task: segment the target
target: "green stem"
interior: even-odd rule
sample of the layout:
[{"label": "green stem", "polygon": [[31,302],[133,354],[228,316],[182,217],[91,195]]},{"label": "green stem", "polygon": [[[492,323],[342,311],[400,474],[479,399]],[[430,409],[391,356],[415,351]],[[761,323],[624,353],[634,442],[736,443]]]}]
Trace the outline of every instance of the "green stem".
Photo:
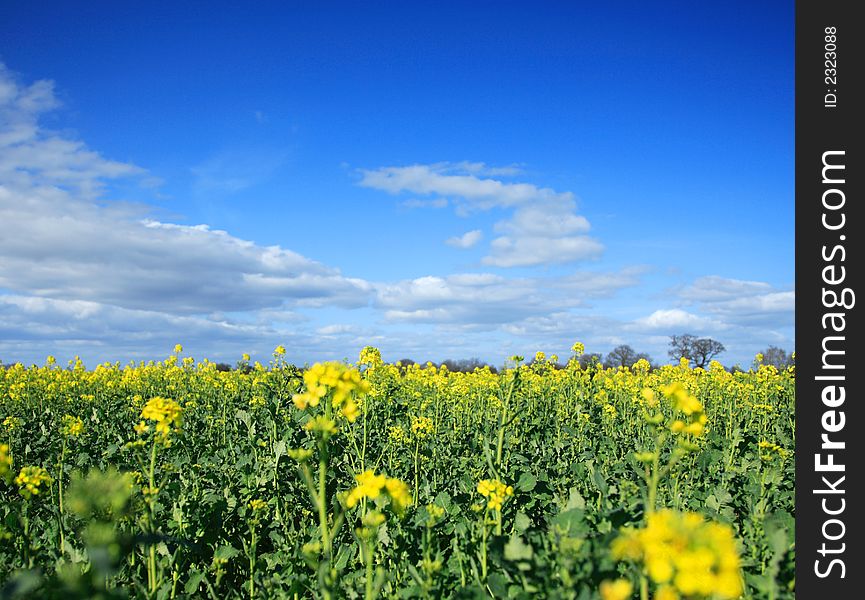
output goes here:
[{"label": "green stem", "polygon": [[254,577],[256,562],[256,546],[257,544],[255,528],[255,524],[250,524],[251,536],[249,561],[250,563],[249,598],[253,598],[255,593],[254,584]]},{"label": "green stem", "polygon": [[58,493],[59,513],[58,520],[60,539],[60,550],[61,554],[64,552],[65,540],[64,521],[63,484],[63,466],[65,461],[66,443],[66,437],[64,436],[62,443],[61,455],[58,470]]},{"label": "green stem", "polygon": [[322,440],[319,444],[320,455],[319,466],[318,489],[318,506],[322,546],[325,556],[330,557],[331,555],[330,539],[328,531],[327,505],[326,498],[326,482],[327,470],[326,441]]},{"label": "green stem", "polygon": [[373,600],[375,596],[373,583],[373,560],[374,544],[372,540],[372,533],[370,533],[368,538],[366,541],[366,564],[365,599],[368,600]]},{"label": "green stem", "polygon": [[415,443],[414,462],[414,482],[413,499],[413,503],[416,505],[418,501],[419,475],[419,439],[417,439]]},{"label": "green stem", "polygon": [[482,524],[482,534],[481,557],[481,580],[486,582],[487,574],[487,525],[488,509],[485,509]]},{"label": "green stem", "polygon": [[[155,485],[156,441],[155,435],[152,442],[149,472],[149,491],[147,504],[148,506],[148,532],[151,536],[155,536],[155,528],[154,507],[156,490]],[[148,566],[147,564],[149,591],[154,594],[157,588],[156,565],[156,548],[153,539],[151,539],[148,550]]]}]

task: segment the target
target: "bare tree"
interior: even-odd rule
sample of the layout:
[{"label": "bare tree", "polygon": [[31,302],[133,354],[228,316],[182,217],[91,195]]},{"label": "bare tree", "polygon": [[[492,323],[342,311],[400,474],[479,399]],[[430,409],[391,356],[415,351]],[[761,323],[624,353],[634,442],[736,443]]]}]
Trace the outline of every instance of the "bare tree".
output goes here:
[{"label": "bare tree", "polygon": [[485,367],[490,367],[490,371],[497,372],[494,366],[489,365],[478,358],[474,357],[473,358],[456,360],[452,359],[447,359],[440,363],[440,366],[446,366],[449,371],[456,372],[470,373],[477,369]]},{"label": "bare tree", "polygon": [[602,356],[598,353],[587,353],[589,354],[584,354],[579,357],[579,363],[582,369],[587,369],[589,366],[594,365],[601,364]]},{"label": "bare tree", "polygon": [[783,370],[793,365],[793,360],[791,355],[790,355],[784,350],[775,346],[769,346],[766,350],[762,352],[763,358],[762,364],[767,365],[771,365],[780,370]]},{"label": "bare tree", "polygon": [[714,357],[726,350],[723,344],[710,338],[698,338],[689,334],[684,334],[679,336],[671,336],[669,355],[671,359],[676,360],[685,358],[694,363],[694,367],[705,368]]},{"label": "bare tree", "polygon": [[639,360],[644,359],[651,363],[650,357],[644,353],[637,353],[630,345],[619,345],[608,353],[603,363],[606,368],[627,367],[631,367]]}]

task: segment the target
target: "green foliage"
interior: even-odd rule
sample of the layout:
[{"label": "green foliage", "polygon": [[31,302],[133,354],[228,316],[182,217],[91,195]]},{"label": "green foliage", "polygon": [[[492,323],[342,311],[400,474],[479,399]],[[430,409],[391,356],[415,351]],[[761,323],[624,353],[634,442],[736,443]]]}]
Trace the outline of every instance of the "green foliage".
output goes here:
[{"label": "green foliage", "polygon": [[[794,374],[768,366],[740,373],[679,367],[614,369],[581,368],[577,356],[563,369],[542,358],[495,374],[487,368],[459,374],[442,367],[394,366],[372,361],[359,366],[369,392],[355,395],[359,409],[353,420],[339,410],[298,410],[293,396],[308,390],[301,371],[286,364],[278,353],[269,366],[247,364],[229,371],[187,359],[130,366],[11,367],[0,372],[0,443],[9,446],[10,476],[0,480],[0,596],[5,597],[278,598],[311,597],[598,599],[601,581],[627,577],[624,567],[610,556],[609,547],[623,526],[641,526],[649,497],[645,461],[671,466],[652,492],[657,506],[699,512],[710,520],[730,525],[740,542],[747,598],[792,598],[794,570]],[[706,430],[690,438],[687,454],[672,438],[659,445],[658,430],[677,418],[674,405],[648,403],[642,389],[659,390],[677,381],[703,404]],[[414,501],[405,511],[391,511],[393,499],[382,491],[347,507],[346,498],[367,470],[409,483]],[[42,466],[53,478],[35,496],[23,497],[14,478],[24,466]],[[477,487],[480,480],[499,481],[511,491],[492,509]],[[80,418],[84,429],[73,439],[62,434],[65,416]],[[182,410],[180,419],[166,402],[142,416],[152,398],[172,399]],[[315,418],[326,414],[337,430],[326,434]]]}]

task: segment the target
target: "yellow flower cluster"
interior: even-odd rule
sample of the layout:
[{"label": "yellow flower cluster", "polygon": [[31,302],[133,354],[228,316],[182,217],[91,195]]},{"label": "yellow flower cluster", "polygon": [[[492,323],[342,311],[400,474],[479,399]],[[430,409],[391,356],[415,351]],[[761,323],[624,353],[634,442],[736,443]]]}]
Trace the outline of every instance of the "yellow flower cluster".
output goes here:
[{"label": "yellow flower cluster", "polygon": [[482,480],[478,483],[477,488],[478,493],[487,498],[487,508],[491,510],[501,510],[502,505],[506,501],[508,497],[513,496],[514,491],[512,486],[507,486],[503,483],[494,479],[489,480]]},{"label": "yellow flower cluster", "polygon": [[15,482],[19,487],[19,493],[26,498],[39,494],[43,485],[47,486],[53,484],[53,479],[44,468],[36,466],[27,466],[22,468],[18,476],[16,477]]},{"label": "yellow flower cluster", "polygon": [[155,423],[154,428],[157,434],[165,441],[172,430],[177,431],[182,423],[182,409],[180,405],[173,400],[157,396],[150,399],[142,409],[140,415],[143,420],[136,426],[135,430],[139,433],[145,433],[149,431],[149,427],[145,420],[154,421]]},{"label": "yellow flower cluster", "polygon": [[258,523],[267,513],[268,506],[267,502],[256,497],[247,504],[251,514],[251,518],[254,523]]},{"label": "yellow flower cluster", "polygon": [[600,584],[600,592],[601,600],[627,600],[632,597],[633,587],[630,581],[623,579],[618,579],[614,581],[605,581]]},{"label": "yellow flower cluster", "polygon": [[389,438],[392,443],[396,444],[400,444],[407,443],[409,440],[405,430],[400,426],[391,426],[389,429]]},{"label": "yellow flower cluster", "polygon": [[321,434],[325,439],[337,433],[338,429],[334,421],[324,415],[317,415],[305,424],[304,427],[306,430]]},{"label": "yellow flower cluster", "polygon": [[78,437],[84,430],[84,424],[81,418],[70,415],[63,415],[60,431],[62,435],[66,437]]},{"label": "yellow flower cluster", "polygon": [[21,427],[23,423],[19,417],[11,416],[7,416],[3,421],[3,426],[8,432],[12,432],[16,429]]},{"label": "yellow flower cluster", "polygon": [[431,504],[427,504],[426,508],[429,518],[429,523],[433,524],[439,520],[444,516],[446,512],[444,508],[434,503],[429,503]]},{"label": "yellow flower cluster", "polygon": [[303,376],[306,391],[293,396],[293,400],[296,407],[301,410],[318,406],[319,402],[330,393],[333,408],[339,409],[349,422],[354,422],[360,409],[353,395],[365,395],[369,390],[369,383],[363,379],[358,371],[338,362],[328,363],[317,363],[305,371]]},{"label": "yellow flower cluster", "polygon": [[380,351],[376,348],[371,346],[366,346],[360,351],[358,364],[373,367],[379,366],[383,364],[383,362]]},{"label": "yellow flower cluster", "polygon": [[352,508],[357,505],[359,501],[365,498],[374,499],[384,495],[390,499],[391,505],[396,512],[400,513],[413,502],[407,484],[398,479],[390,478],[381,474],[377,475],[373,470],[367,470],[355,477],[358,486],[350,490],[345,500],[346,508]]},{"label": "yellow flower cluster", "polygon": [[702,598],[733,599],[739,597],[743,591],[740,570],[740,562],[733,533],[730,527],[722,524],[704,521],[701,515],[694,513],[682,513],[669,509],[664,509],[648,516],[646,527],[639,529],[625,528],[613,543],[611,548],[614,558],[642,562],[650,579],[659,586],[656,597],[675,599],[682,597],[693,599]]},{"label": "yellow flower cluster", "polygon": [[418,439],[422,439],[433,433],[433,420],[429,417],[422,416],[420,417],[412,417],[411,422],[411,430],[413,435]]},{"label": "yellow flower cluster", "polygon": [[0,444],[0,480],[7,480],[9,479],[12,467],[12,458],[10,448],[7,444]]},{"label": "yellow flower cluster", "polygon": [[670,427],[672,432],[689,434],[699,438],[704,432],[707,420],[702,403],[694,396],[690,394],[680,382],[676,381],[670,384],[661,387],[662,393],[673,403],[675,410],[684,414],[688,422],[680,419],[675,420]]},{"label": "yellow flower cluster", "polygon": [[788,455],[788,451],[776,444],[762,439],[758,444],[760,451],[760,457],[763,461],[770,462],[776,455],[784,459]]}]

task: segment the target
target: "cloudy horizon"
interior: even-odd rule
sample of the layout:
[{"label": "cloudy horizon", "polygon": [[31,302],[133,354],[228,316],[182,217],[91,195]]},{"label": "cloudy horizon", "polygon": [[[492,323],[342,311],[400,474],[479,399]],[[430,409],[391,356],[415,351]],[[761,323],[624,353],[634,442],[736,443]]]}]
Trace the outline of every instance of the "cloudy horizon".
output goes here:
[{"label": "cloudy horizon", "polygon": [[[755,354],[771,345],[793,351],[792,156],[786,124],[792,113],[792,75],[783,81],[791,95],[776,124],[766,123],[770,104],[753,103],[753,114],[716,116],[716,105],[690,108],[712,131],[665,126],[670,139],[657,141],[659,154],[622,145],[612,154],[603,136],[634,142],[632,126],[605,115],[606,125],[573,148],[543,119],[508,143],[479,134],[508,130],[506,106],[476,118],[478,134],[457,125],[465,115],[452,105],[446,120],[425,108],[425,117],[370,109],[371,129],[345,120],[362,107],[330,108],[320,115],[321,94],[336,91],[329,66],[318,84],[303,69],[317,69],[314,59],[301,57],[290,75],[303,85],[323,87],[310,100],[267,80],[244,101],[214,99],[197,118],[184,108],[220,81],[209,72],[142,111],[116,71],[101,84],[91,76],[97,59],[72,67],[53,46],[30,60],[3,42],[0,53],[0,362],[42,363],[49,354],[62,363],[77,355],[88,363],[164,359],[179,342],[187,355],[234,364],[244,352],[265,363],[276,345],[285,345],[291,362],[354,359],[365,344],[380,347],[386,361],[478,358],[499,365],[510,355],[541,351],[567,358],[575,341],[600,354],[624,343],[666,364],[669,336],[688,333],[721,341],[727,349],[718,360],[747,367]],[[378,73],[371,84],[353,88],[355,95],[413,91],[413,82]],[[114,103],[108,111],[81,82],[89,78]],[[412,138],[405,129],[409,118],[420,119],[426,134]],[[223,129],[201,133],[201,122],[225,117]],[[318,121],[326,117],[350,130],[338,136]],[[704,61],[712,62],[725,47],[703,46]],[[417,80],[467,77],[438,70]],[[646,95],[656,104],[667,94],[646,84]],[[548,101],[535,95],[524,102],[542,112]],[[725,81],[731,96],[750,82]],[[579,121],[578,109],[550,107]],[[715,85],[694,69],[689,81]],[[352,68],[348,49],[330,49],[343,59]],[[732,125],[762,124],[725,135]],[[184,65],[164,67],[179,77]],[[560,84],[577,96],[574,81]],[[769,161],[766,147],[780,154]],[[447,128],[440,137],[428,128]],[[651,132],[639,133],[650,146]]]}]

